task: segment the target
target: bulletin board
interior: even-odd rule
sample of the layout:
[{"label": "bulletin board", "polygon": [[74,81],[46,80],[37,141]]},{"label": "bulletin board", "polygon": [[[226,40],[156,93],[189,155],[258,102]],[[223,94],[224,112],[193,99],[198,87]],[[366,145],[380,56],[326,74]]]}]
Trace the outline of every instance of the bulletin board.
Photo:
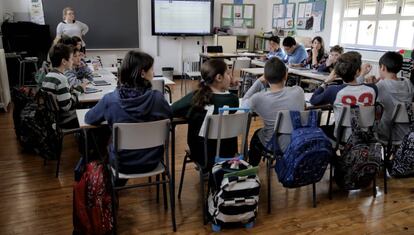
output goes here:
[{"label": "bulletin board", "polygon": [[295,8],[296,4],[294,3],[287,3],[285,4],[275,4],[273,5],[272,22],[272,26],[273,28],[286,29],[294,29]]},{"label": "bulletin board", "polygon": [[221,27],[227,27],[244,28],[242,27],[250,28],[254,28],[255,22],[255,4],[221,4]]},{"label": "bulletin board", "polygon": [[316,32],[320,32],[324,29],[325,19],[326,1],[322,0],[318,1],[310,2],[300,2],[298,5],[298,12],[296,22],[296,28],[302,30],[313,30]]}]

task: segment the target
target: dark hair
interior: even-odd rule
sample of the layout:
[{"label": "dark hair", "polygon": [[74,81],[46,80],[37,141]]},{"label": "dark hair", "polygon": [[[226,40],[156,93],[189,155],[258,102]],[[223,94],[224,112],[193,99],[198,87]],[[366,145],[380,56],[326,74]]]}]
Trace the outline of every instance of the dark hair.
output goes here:
[{"label": "dark hair", "polygon": [[146,72],[151,69],[154,63],[153,57],[143,52],[133,51],[129,51],[125,56],[121,65],[120,69],[120,73],[119,80],[121,84],[126,87],[133,88],[140,88],[147,89],[151,88],[151,82],[145,79],[141,76],[142,72]]},{"label": "dark hair", "polygon": [[351,82],[355,80],[355,76],[360,68],[362,63],[361,60],[361,54],[357,52],[353,51],[342,54],[341,56],[340,56],[336,64],[334,69],[336,74],[337,75],[342,78],[344,82]]},{"label": "dark hair", "polygon": [[71,55],[73,52],[72,46],[71,48],[70,46],[60,43],[57,44],[53,46],[52,46],[49,52],[49,57],[53,68],[54,66],[55,68],[60,66],[62,62],[62,59],[69,60]]},{"label": "dark hair", "polygon": [[284,38],[283,42],[283,46],[290,47],[291,47],[297,44],[294,38],[290,36],[289,36],[285,38]]},{"label": "dark hair", "polygon": [[274,42],[278,44],[280,44],[280,38],[277,36],[273,36],[269,38],[269,40]]},{"label": "dark hair", "polygon": [[199,89],[195,91],[194,95],[192,99],[192,104],[195,108],[203,110],[206,105],[211,104],[212,91],[209,85],[213,84],[217,75],[224,75],[227,69],[227,65],[223,60],[215,59],[211,59],[202,64],[201,69],[201,76],[203,80],[200,82]]},{"label": "dark hair", "polygon": [[77,44],[77,43],[73,38],[66,35],[62,35],[62,36],[58,41],[58,43],[60,43],[71,46],[75,47]]},{"label": "dark hair", "polygon": [[287,71],[286,65],[278,58],[274,57],[272,58],[266,62],[264,69],[264,76],[267,81],[271,84],[276,84],[282,82],[286,75]]},{"label": "dark hair", "polygon": [[[319,61],[324,57],[325,53],[325,47],[324,42],[322,37],[318,36],[317,36],[312,39],[312,45],[315,40],[319,42],[321,44],[321,48],[318,51],[317,60]],[[311,53],[312,55],[312,50]]]},{"label": "dark hair", "polygon": [[340,45],[337,45],[333,46],[330,50],[330,52],[338,52],[339,54],[343,54],[344,50],[343,47],[339,46]]},{"label": "dark hair", "polygon": [[402,68],[403,62],[403,56],[397,52],[389,51],[382,55],[379,61],[379,66],[384,65],[386,68],[388,72],[397,74]]},{"label": "dark hair", "polygon": [[74,42],[79,43],[77,42],[82,42],[82,39],[81,38],[77,36],[73,36],[72,39]]},{"label": "dark hair", "polygon": [[75,47],[74,47],[71,49],[73,50],[73,54],[75,54],[76,53],[81,51],[77,48]]}]

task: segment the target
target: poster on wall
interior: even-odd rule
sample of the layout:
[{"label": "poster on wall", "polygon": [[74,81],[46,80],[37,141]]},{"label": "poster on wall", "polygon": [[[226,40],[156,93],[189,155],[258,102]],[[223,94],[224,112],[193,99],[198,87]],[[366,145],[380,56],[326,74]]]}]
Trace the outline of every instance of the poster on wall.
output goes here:
[{"label": "poster on wall", "polygon": [[43,25],[45,24],[43,8],[42,4],[42,0],[31,0],[30,7],[30,12],[31,22],[32,22]]},{"label": "poster on wall", "polygon": [[313,2],[303,2],[299,3],[298,9],[298,13],[296,21],[296,27],[297,29],[308,30],[312,30],[315,32],[321,32],[324,28],[324,19],[326,3],[325,1],[317,1]]}]

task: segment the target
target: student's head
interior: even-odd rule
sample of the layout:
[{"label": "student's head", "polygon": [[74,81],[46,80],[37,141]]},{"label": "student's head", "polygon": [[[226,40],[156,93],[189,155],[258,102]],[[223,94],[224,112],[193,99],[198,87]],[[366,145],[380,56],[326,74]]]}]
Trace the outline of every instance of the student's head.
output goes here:
[{"label": "student's head", "polygon": [[270,51],[275,51],[279,49],[280,47],[280,38],[277,36],[272,36],[271,38],[270,36],[269,43]]},{"label": "student's head", "polygon": [[384,74],[389,73],[397,74],[402,68],[403,60],[403,56],[400,54],[396,52],[388,51],[382,56],[381,57],[379,61],[379,73],[382,78]]},{"label": "student's head", "polygon": [[312,39],[312,48],[316,48],[319,52],[320,53],[324,53],[325,49],[324,46],[324,42],[322,38],[323,37],[317,36]]},{"label": "student's head", "polygon": [[78,67],[80,65],[81,61],[80,50],[77,48],[73,48],[73,67]]},{"label": "student's head", "polygon": [[51,60],[52,67],[57,68],[62,67],[64,70],[69,69],[72,67],[73,59],[73,51],[71,47],[67,45],[59,43],[51,47],[49,52],[50,62]]},{"label": "student's head", "polygon": [[333,64],[335,64],[340,56],[341,55],[342,55],[344,50],[343,47],[339,46],[340,45],[337,45],[333,46],[330,50],[330,56],[332,59]]},{"label": "student's head", "polygon": [[62,35],[62,36],[58,41],[58,43],[60,43],[74,47],[76,47],[77,43],[73,38],[66,35]]},{"label": "student's head", "polygon": [[291,54],[293,53],[296,47],[296,43],[297,44],[294,38],[289,36],[285,38],[284,37],[283,44],[282,42],[285,51],[286,53]]},{"label": "student's head", "polygon": [[75,19],[75,13],[73,8],[71,7],[65,7],[63,10],[63,19],[64,21],[73,22]]},{"label": "student's head", "polygon": [[81,38],[77,36],[73,36],[72,39],[74,42],[75,44],[76,42],[76,49],[77,47],[80,51],[82,48],[82,40]]},{"label": "student's head", "polygon": [[264,76],[267,81],[271,84],[275,84],[282,83],[283,83],[283,85],[287,78],[287,68],[285,64],[278,58],[274,57],[272,58],[266,62],[264,69]]},{"label": "student's head", "polygon": [[198,108],[203,109],[205,105],[210,104],[212,95],[212,88],[221,91],[225,91],[229,88],[231,80],[231,71],[223,60],[215,59],[211,59],[202,64],[201,68],[201,72],[202,82],[200,82],[199,89],[195,93],[192,101],[194,106]]},{"label": "student's head", "polygon": [[153,78],[153,67],[154,61],[153,57],[143,52],[133,51],[129,51],[123,60],[120,70],[120,81],[121,85],[131,88],[143,88],[147,89],[151,88],[151,81]]},{"label": "student's head", "polygon": [[340,56],[335,66],[334,70],[336,75],[342,78],[343,81],[347,83],[354,81],[359,74],[362,62],[361,61],[361,55],[357,52],[353,51],[342,54],[341,56]]}]

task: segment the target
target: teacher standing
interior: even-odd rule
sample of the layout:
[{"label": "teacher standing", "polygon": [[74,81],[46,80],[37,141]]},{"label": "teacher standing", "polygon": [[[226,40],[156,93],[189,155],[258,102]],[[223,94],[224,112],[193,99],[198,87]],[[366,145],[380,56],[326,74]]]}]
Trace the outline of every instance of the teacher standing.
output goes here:
[{"label": "teacher standing", "polygon": [[71,37],[76,36],[77,36],[82,39],[82,45],[85,46],[85,43],[83,39],[83,36],[88,32],[89,28],[87,25],[77,20],[75,20],[75,14],[74,9],[70,7],[67,7],[63,9],[63,21],[58,24],[56,31],[56,37],[55,42],[57,42],[63,35]]}]

